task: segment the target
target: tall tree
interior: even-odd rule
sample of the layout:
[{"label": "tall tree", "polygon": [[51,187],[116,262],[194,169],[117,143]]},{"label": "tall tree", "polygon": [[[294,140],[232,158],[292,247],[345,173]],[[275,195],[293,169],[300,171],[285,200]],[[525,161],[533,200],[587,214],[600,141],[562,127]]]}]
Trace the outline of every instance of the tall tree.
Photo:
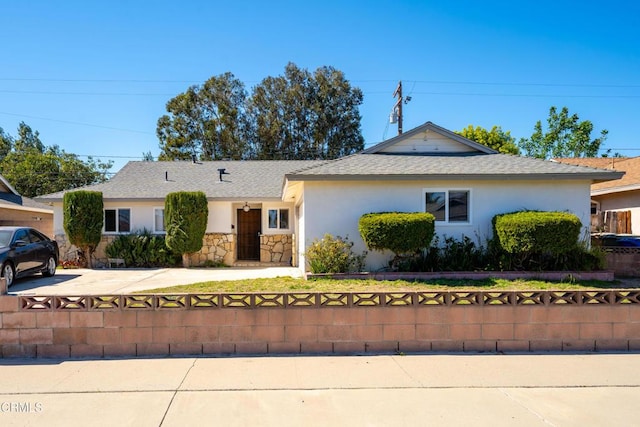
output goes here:
[{"label": "tall tree", "polygon": [[511,136],[510,131],[503,131],[500,126],[493,126],[490,131],[479,126],[470,125],[460,131],[454,132],[466,138],[495,150],[501,153],[519,155],[519,150],[517,146],[515,137]]},{"label": "tall tree", "polygon": [[247,150],[245,103],[247,95],[243,83],[228,72],[208,79],[203,85],[194,85],[172,99],[165,105],[169,114],[161,116],[157,124],[157,133],[160,143],[161,153],[158,160],[190,159],[194,154],[201,160],[228,159],[239,159],[244,158]]},{"label": "tall tree", "polygon": [[[31,197],[79,187],[105,181],[112,162],[101,162],[90,157],[85,161],[80,160],[76,155],[66,152],[56,145],[48,147],[43,144],[37,131],[33,131],[28,125],[20,122],[17,139],[0,132],[0,156],[2,147],[10,146],[7,154],[0,158],[0,172],[14,187],[22,196]],[[4,141],[8,141],[5,145]]]},{"label": "tall tree", "polygon": [[13,137],[7,133],[0,127],[0,163],[8,153],[12,150],[14,142]]},{"label": "tall tree", "polygon": [[540,120],[534,127],[534,132],[530,138],[522,138],[519,142],[520,147],[524,152],[526,156],[541,158],[580,157],[596,157],[608,134],[608,130],[602,130],[599,138],[591,139],[593,128],[592,122],[588,120],[580,121],[577,114],[570,115],[566,106],[559,113],[555,106],[551,106],[547,123],[547,128],[544,132]]},{"label": "tall tree", "polygon": [[268,77],[255,87],[249,101],[248,110],[252,127],[253,156],[262,159],[330,159],[353,153],[363,149],[364,140],[361,134],[359,106],[362,102],[363,96],[360,89],[352,87],[342,72],[332,67],[320,67],[313,74],[290,63],[285,68],[284,76]]},{"label": "tall tree", "polygon": [[266,78],[252,90],[252,95],[248,98],[243,84],[230,73],[213,77],[201,86],[193,86],[167,103],[168,114],[158,120],[157,132],[161,149],[160,160],[190,159],[195,153],[201,160],[229,158],[234,159],[316,159],[335,158],[361,150],[365,144],[361,134],[359,106],[362,102],[363,96],[360,89],[352,87],[342,72],[330,67],[321,67],[312,73],[291,63],[286,66],[284,75]]}]

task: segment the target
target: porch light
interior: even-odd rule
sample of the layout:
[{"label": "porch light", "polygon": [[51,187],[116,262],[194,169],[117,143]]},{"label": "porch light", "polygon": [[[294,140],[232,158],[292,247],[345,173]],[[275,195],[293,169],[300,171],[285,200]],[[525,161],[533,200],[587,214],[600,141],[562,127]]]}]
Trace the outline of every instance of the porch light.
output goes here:
[{"label": "porch light", "polygon": [[249,202],[245,202],[245,203],[242,209],[243,209],[244,212],[249,212],[251,208],[250,207],[248,203]]}]

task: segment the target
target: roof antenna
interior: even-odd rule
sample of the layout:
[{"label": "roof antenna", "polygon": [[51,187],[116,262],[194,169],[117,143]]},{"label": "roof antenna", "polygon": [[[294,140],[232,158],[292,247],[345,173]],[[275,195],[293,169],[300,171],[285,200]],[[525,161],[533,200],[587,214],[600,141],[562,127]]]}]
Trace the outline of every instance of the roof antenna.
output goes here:
[{"label": "roof antenna", "polygon": [[227,170],[224,168],[219,168],[221,169],[217,169],[219,173],[219,182],[223,182],[223,175],[227,174],[231,174],[225,171]]}]

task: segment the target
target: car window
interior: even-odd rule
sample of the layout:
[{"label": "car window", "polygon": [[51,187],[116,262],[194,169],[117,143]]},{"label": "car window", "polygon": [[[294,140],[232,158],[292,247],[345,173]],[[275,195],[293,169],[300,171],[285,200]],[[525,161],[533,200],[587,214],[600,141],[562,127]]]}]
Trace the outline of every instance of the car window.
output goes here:
[{"label": "car window", "polygon": [[29,239],[27,230],[21,229],[16,232],[16,233],[14,241],[21,240],[25,241],[25,242],[29,243],[30,240]]},{"label": "car window", "polygon": [[39,233],[34,230],[29,230],[29,237],[32,243],[39,242],[44,240],[42,235],[39,234]]},{"label": "car window", "polygon": [[11,240],[12,232],[13,231],[7,230],[0,230],[0,247],[5,247],[9,246]]}]

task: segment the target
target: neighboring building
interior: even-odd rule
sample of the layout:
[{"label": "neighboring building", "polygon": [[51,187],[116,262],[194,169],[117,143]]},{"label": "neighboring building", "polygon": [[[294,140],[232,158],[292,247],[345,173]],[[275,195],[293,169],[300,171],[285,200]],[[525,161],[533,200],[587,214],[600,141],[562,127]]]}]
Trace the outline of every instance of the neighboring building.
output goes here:
[{"label": "neighboring building", "polygon": [[[232,161],[192,162],[130,162],[109,181],[84,188],[103,192],[105,215],[104,244],[118,235],[145,228],[158,233],[163,233],[164,197],[172,191],[204,191],[209,201],[209,219],[203,249],[191,260],[197,264],[210,260],[222,260],[229,265],[238,262],[284,263],[305,267],[305,248],[315,239],[327,233],[347,237],[354,242],[354,252],[366,250],[358,232],[358,218],[365,213],[388,211],[430,211],[436,216],[436,234],[459,238],[464,235],[484,241],[491,236],[491,220],[496,214],[527,209],[568,211],[576,214],[585,225],[589,225],[589,188],[592,183],[620,178],[623,173],[501,154],[427,121],[419,127],[354,155],[327,161]],[[64,192],[39,197],[40,201],[52,204],[54,209],[54,231],[62,247],[68,248],[62,225],[62,199]],[[375,270],[385,266],[391,255],[372,252],[367,256],[367,269]]]},{"label": "neighboring building", "polygon": [[2,175],[0,175],[0,226],[27,226],[35,228],[48,236],[53,237],[53,210],[51,207],[22,196],[16,191]]},{"label": "neighboring building", "polygon": [[561,163],[584,166],[623,172],[626,173],[620,179],[597,183],[591,185],[591,212],[593,216],[593,231],[599,231],[636,234],[640,236],[640,157],[624,158],[610,157],[606,158],[563,158],[555,160]]}]

